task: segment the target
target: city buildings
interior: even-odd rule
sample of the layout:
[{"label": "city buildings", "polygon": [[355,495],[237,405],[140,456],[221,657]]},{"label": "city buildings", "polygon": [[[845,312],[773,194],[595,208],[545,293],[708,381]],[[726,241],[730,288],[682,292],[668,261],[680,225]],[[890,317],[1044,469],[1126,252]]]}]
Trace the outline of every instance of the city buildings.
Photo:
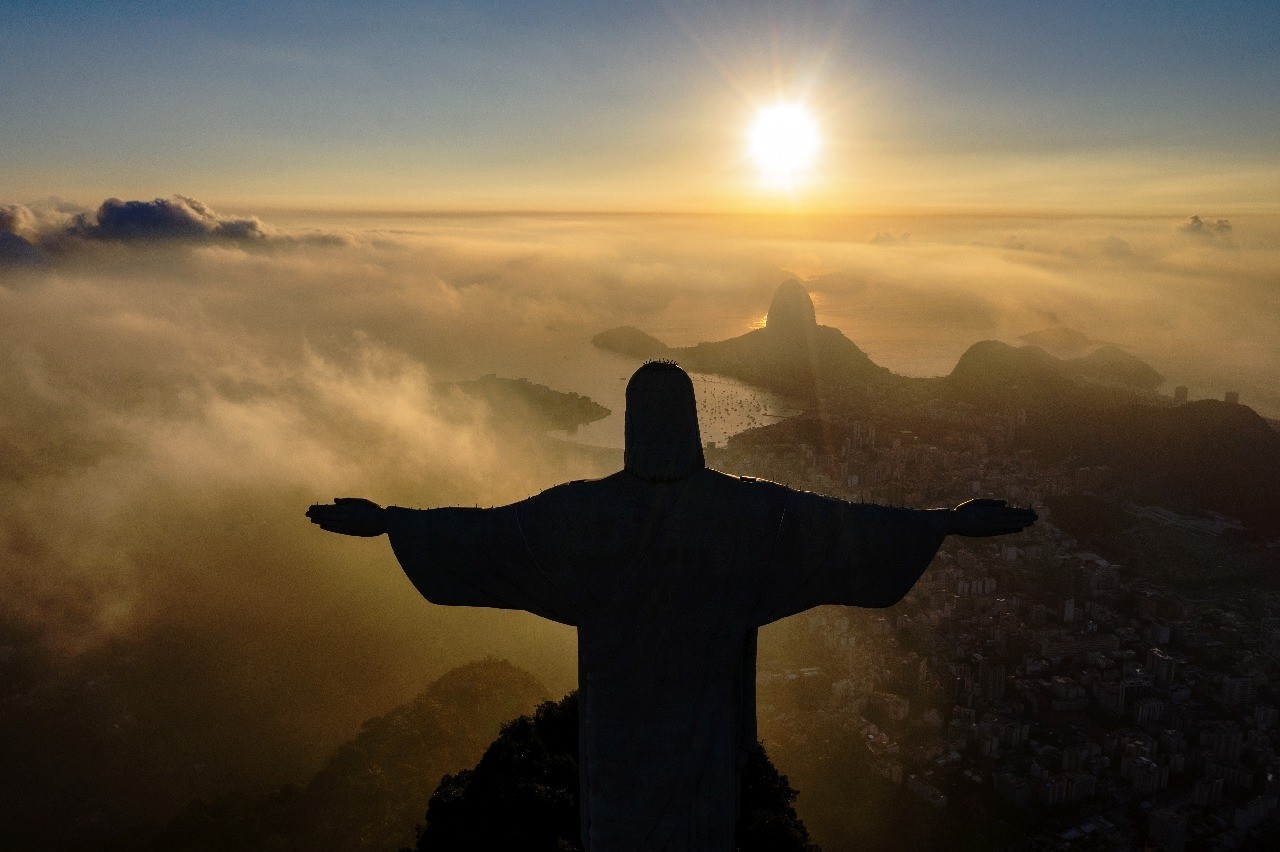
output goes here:
[{"label": "city buildings", "polygon": [[[1216,559],[1138,571],[1118,559],[1085,550],[1071,534],[1055,525],[1054,497],[1096,497],[1103,471],[1042,467],[1016,444],[1017,416],[958,414],[931,439],[899,425],[849,418],[823,424],[831,448],[732,441],[712,454],[711,465],[857,501],[917,506],[952,505],[976,494],[1038,504],[1043,521],[1015,539],[951,539],[907,598],[888,611],[823,608],[800,617],[822,653],[802,679],[825,725],[855,732],[879,780],[933,809],[1036,814],[1042,827],[1023,849],[1229,849],[1280,835],[1275,777],[1280,773],[1277,679],[1280,672],[1280,595],[1215,580],[1247,571],[1216,543],[1226,530],[1239,528],[1231,519],[1193,519],[1166,507],[1133,507],[1105,500],[1125,527],[1146,525],[1201,542]],[[761,732],[808,748],[817,736],[800,714],[784,715],[766,702],[761,708]],[[789,674],[761,670],[762,682]],[[814,700],[816,680],[827,688],[823,698]]]}]

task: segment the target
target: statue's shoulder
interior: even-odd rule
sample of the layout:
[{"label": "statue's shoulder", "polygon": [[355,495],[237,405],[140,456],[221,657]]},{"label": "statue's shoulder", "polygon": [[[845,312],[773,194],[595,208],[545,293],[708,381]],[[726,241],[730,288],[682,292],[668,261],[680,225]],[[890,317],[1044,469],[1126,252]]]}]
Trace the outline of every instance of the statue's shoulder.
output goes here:
[{"label": "statue's shoulder", "polygon": [[541,492],[532,499],[549,498],[549,499],[566,498],[571,499],[598,493],[604,490],[617,487],[620,474],[616,473],[605,477],[590,479],[575,479],[556,485]]},{"label": "statue's shoulder", "polygon": [[758,477],[728,473],[708,468],[707,473],[720,483],[753,486],[781,488],[785,487],[774,482]]},{"label": "statue's shoulder", "polygon": [[717,487],[740,494],[752,494],[762,497],[780,496],[788,490],[785,486],[769,480],[751,476],[739,475],[708,469],[709,480],[713,483],[713,487]]}]

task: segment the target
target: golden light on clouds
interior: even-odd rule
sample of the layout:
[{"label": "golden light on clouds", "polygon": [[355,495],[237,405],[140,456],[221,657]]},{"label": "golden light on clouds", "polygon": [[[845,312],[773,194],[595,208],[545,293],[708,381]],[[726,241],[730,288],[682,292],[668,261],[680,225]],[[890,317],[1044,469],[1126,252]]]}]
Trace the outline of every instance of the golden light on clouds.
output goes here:
[{"label": "golden light on clouds", "polygon": [[818,125],[810,112],[803,104],[795,102],[781,102],[760,107],[748,131],[748,152],[757,168],[761,184],[767,188],[791,189],[810,180],[821,141]]}]

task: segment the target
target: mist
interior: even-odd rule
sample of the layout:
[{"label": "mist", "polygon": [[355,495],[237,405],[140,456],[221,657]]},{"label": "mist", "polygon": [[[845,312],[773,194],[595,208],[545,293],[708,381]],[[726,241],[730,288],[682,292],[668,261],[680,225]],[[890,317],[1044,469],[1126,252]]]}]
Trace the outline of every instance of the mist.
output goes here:
[{"label": "mist", "polygon": [[1266,417],[1280,417],[1280,228],[1270,219],[1187,210],[1187,218],[1041,219],[934,217],[796,219],[759,217],[222,215],[198,201],[178,197],[158,202],[108,202],[95,210],[62,204],[0,206],[0,473],[6,508],[0,523],[0,684],[5,698],[0,751],[7,811],[38,823],[85,822],[108,834],[109,823],[163,818],[195,797],[298,780],[365,719],[409,698],[433,677],[457,664],[494,653],[534,672],[558,695],[575,685],[573,631],[522,613],[452,610],[419,599],[383,542],[326,536],[302,517],[307,504],[347,495],[414,507],[506,504],[566,479],[608,473],[603,457],[539,435],[519,410],[496,411],[446,384],[495,372],[590,396],[614,412],[573,440],[619,449],[624,381],[636,365],[590,346],[593,333],[632,324],[675,346],[734,336],[760,322],[776,285],[792,276],[808,283],[822,324],[839,327],[878,363],[908,375],[945,375],[970,344],[1065,325],[1140,356],[1195,398],[1232,390]]}]

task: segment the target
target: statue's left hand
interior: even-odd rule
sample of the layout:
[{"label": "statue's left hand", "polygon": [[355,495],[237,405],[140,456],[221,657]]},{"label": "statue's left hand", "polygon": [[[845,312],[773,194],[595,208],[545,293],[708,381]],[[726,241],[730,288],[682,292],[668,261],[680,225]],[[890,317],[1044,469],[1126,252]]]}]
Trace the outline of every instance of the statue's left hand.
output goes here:
[{"label": "statue's left hand", "polygon": [[376,503],[362,498],[351,498],[335,498],[334,504],[314,504],[307,510],[306,517],[326,531],[354,536],[373,537],[386,533],[384,509]]},{"label": "statue's left hand", "polygon": [[966,501],[953,509],[948,520],[951,534],[975,537],[992,536],[1016,533],[1036,522],[1038,516],[1035,510],[1011,507],[1003,500],[987,499],[979,498]]}]

